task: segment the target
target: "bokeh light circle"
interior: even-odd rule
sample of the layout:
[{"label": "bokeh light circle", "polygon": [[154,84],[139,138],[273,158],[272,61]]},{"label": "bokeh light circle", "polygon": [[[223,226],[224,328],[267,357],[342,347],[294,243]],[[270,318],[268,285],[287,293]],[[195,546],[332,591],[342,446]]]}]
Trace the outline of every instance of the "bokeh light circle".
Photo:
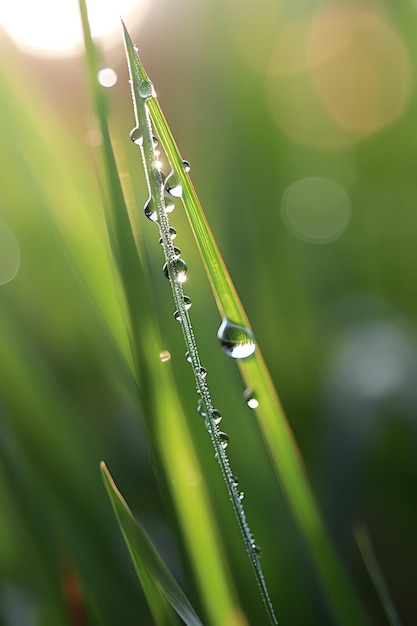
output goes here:
[{"label": "bokeh light circle", "polygon": [[351,201],[346,191],[336,182],[326,178],[318,177],[308,177],[300,179],[288,187],[282,196],[281,205],[281,216],[284,223],[290,232],[301,240],[314,244],[325,244],[335,240],[341,236],[346,229],[351,219]]}]

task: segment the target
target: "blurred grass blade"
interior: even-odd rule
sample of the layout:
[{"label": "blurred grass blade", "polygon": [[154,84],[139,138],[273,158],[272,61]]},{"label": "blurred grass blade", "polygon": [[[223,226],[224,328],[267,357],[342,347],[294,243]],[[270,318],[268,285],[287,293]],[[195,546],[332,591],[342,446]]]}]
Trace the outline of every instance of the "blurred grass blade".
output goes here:
[{"label": "blurred grass blade", "polygon": [[187,626],[202,626],[202,623],[182,590],[178,585],[147,536],[144,530],[133,516],[127,504],[118,490],[104,462],[101,462],[101,471],[104,483],[140,581],[157,624],[169,626],[178,622],[170,607],[181,617]]},{"label": "blurred grass blade", "polygon": [[385,580],[377,561],[370,538],[369,533],[366,527],[362,525],[358,525],[354,530],[354,536],[365,565],[374,587],[388,622],[390,626],[402,626],[401,622],[391,597]]},{"label": "blurred grass blade", "polygon": [[[311,489],[306,477],[299,450],[280,403],[258,346],[255,353],[251,358],[238,360],[239,369],[247,388],[255,392],[259,404],[256,412],[258,423],[275,471],[289,502],[295,517],[309,547],[322,581],[328,600],[339,623],[348,626],[352,624],[367,624],[367,619],[360,601],[341,565],[326,532]],[[248,319],[208,224],[178,148],[156,97],[146,101],[152,121],[176,178],[182,186],[182,201],[201,255],[221,317],[249,329]],[[134,66],[130,73],[140,81],[149,79],[135,50]],[[134,96],[134,107],[138,107]]]}]

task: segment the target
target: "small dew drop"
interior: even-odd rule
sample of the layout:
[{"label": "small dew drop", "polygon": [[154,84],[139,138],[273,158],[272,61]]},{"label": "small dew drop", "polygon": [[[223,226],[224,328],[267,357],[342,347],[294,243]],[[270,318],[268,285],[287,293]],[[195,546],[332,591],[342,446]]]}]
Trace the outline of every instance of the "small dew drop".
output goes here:
[{"label": "small dew drop", "polygon": [[[175,228],[171,227],[169,229],[169,233],[171,240],[174,240],[176,238],[177,234]],[[159,240],[160,245],[164,245],[163,239],[161,236]]]},{"label": "small dew drop", "polygon": [[220,341],[222,350],[228,355],[233,358],[240,359],[246,358],[252,355],[255,351],[256,346],[252,332],[243,326],[234,323],[225,317],[220,325],[217,336]]},{"label": "small dew drop", "polygon": [[167,177],[164,184],[166,193],[172,196],[177,198],[181,198],[183,194],[182,186],[177,176],[172,169],[170,173]]},{"label": "small dew drop", "polygon": [[201,399],[198,402],[197,410],[199,414],[203,417],[205,417],[207,416],[207,412],[204,404]]},{"label": "small dew drop", "polygon": [[212,416],[215,423],[217,425],[221,422],[222,418],[222,415],[220,411],[216,409],[213,409],[212,412]]},{"label": "small dew drop", "polygon": [[258,546],[255,544],[253,544],[252,547],[253,551],[258,557],[262,555],[262,549]]},{"label": "small dew drop", "polygon": [[165,350],[161,352],[159,356],[162,363],[169,361],[171,359],[171,355],[169,351]]},{"label": "small dew drop", "polygon": [[143,146],[143,135],[141,131],[138,127],[134,127],[130,133],[130,138],[132,142],[139,146]]},{"label": "small dew drop", "polygon": [[177,310],[175,310],[173,314],[174,319],[177,321],[181,322],[181,316],[179,311]]},{"label": "small dew drop", "polygon": [[238,494],[239,500],[243,501],[241,500],[243,500],[245,495],[243,491],[242,491]]},{"label": "small dew drop", "polygon": [[176,259],[180,258],[181,254],[181,250],[177,247],[174,247],[173,249],[173,253]]},{"label": "small dew drop", "polygon": [[232,479],[233,485],[235,488],[237,487],[239,482],[237,477],[234,475],[232,475]]},{"label": "small dew drop", "polygon": [[[174,282],[180,283],[184,283],[186,281],[187,277],[188,268],[184,260],[180,258],[177,258],[172,265],[173,267],[173,278]],[[163,271],[165,276],[170,280],[171,279],[169,274],[168,265],[166,262],[163,267]]]},{"label": "small dew drop", "polygon": [[198,372],[200,377],[200,378],[205,379],[207,376],[207,371],[204,367],[200,367]]},{"label": "small dew drop", "polygon": [[243,394],[243,397],[246,403],[249,408],[254,409],[258,407],[259,403],[255,394],[251,389],[246,389]]},{"label": "small dew drop", "polygon": [[219,430],[218,435],[223,449],[226,449],[229,443],[229,436],[224,432]]},{"label": "small dew drop", "polygon": [[186,160],[184,160],[182,161],[184,169],[184,170],[186,173],[190,172],[191,168],[191,167],[190,163]]},{"label": "small dew drop", "polygon": [[188,310],[191,308],[192,304],[191,299],[186,295],[183,296],[184,307],[187,311]]},{"label": "small dew drop", "polygon": [[138,93],[141,98],[145,100],[147,100],[151,98],[156,96],[155,90],[153,84],[150,80],[142,80],[139,85],[138,88]]},{"label": "small dew drop", "polygon": [[147,202],[145,203],[144,208],[144,212],[146,217],[155,223],[157,223],[158,219],[157,213],[155,209],[154,202],[152,198],[149,198]]},{"label": "small dew drop", "polygon": [[193,363],[192,362],[191,356],[188,350],[185,354],[186,361],[189,363]]},{"label": "small dew drop", "polygon": [[118,77],[116,72],[111,68],[106,67],[100,70],[97,75],[98,81],[103,87],[109,88],[115,85],[117,81]]}]

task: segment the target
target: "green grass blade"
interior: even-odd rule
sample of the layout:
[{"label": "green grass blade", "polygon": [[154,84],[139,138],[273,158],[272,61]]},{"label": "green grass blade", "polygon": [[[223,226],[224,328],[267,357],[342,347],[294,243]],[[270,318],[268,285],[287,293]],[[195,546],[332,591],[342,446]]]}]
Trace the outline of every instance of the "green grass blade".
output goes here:
[{"label": "green grass blade", "polygon": [[396,609],[389,592],[387,584],[377,561],[367,528],[362,525],[358,525],[354,530],[354,536],[365,565],[374,587],[386,617],[387,621],[390,626],[403,626]]},{"label": "green grass blade", "polygon": [[202,478],[202,472],[184,411],[178,396],[169,364],[162,363],[159,356],[163,346],[150,296],[146,272],[140,261],[119,178],[107,123],[107,109],[103,93],[97,82],[97,73],[100,68],[97,52],[91,37],[85,0],[79,0],[82,19],[89,78],[94,107],[103,137],[102,151],[105,207],[109,235],[119,272],[126,303],[126,312],[135,376],[142,404],[144,423],[155,469],[161,483],[168,491],[163,495],[173,504],[178,523],[208,619],[207,623],[215,625],[226,622],[232,616],[242,615],[230,573],[225,563],[224,552],[206,487]]},{"label": "green grass blade", "polygon": [[[339,624],[347,625],[368,623],[363,607],[340,562],[329,539],[305,473],[300,453],[280,403],[258,345],[254,356],[237,362],[246,387],[254,391],[259,403],[256,412],[258,423],[275,471],[282,486],[301,531],[308,545],[319,573],[330,605]],[[250,328],[247,316],[218,248],[188,174],[184,169],[182,157],[156,97],[152,97],[147,101],[150,117],[173,171],[183,189],[182,201],[203,261],[220,314],[236,324]],[[139,80],[149,79],[138,57],[136,73]]]},{"label": "green grass blade", "polygon": [[[147,536],[143,528],[134,518],[129,508],[116,486],[104,462],[101,462],[101,468],[102,478],[124,537],[138,576],[143,588],[153,615],[157,624],[169,626],[178,622],[170,607],[181,617],[187,626],[202,626],[202,623],[182,590],[176,582]],[[168,606],[162,599],[166,599]]]}]

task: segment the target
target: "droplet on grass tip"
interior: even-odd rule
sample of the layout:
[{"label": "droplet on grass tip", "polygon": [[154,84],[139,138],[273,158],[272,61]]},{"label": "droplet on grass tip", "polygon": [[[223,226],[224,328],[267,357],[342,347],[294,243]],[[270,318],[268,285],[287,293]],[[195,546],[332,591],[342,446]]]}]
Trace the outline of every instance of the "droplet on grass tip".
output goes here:
[{"label": "droplet on grass tip", "polygon": [[218,331],[217,336],[220,341],[222,350],[228,355],[237,359],[243,359],[249,357],[255,352],[256,346],[252,332],[243,326],[231,322],[228,318],[224,317]]},{"label": "droplet on grass tip", "polygon": [[[179,258],[173,262],[172,267],[173,281],[179,283],[183,283],[186,281],[187,277],[188,268],[184,260]],[[166,262],[163,266],[163,273],[170,281],[171,279],[168,268],[168,264]]]},{"label": "droplet on grass tip", "polygon": [[115,85],[118,79],[117,74],[112,68],[107,67],[101,69],[98,73],[97,77],[100,84],[104,87],[109,88]]},{"label": "droplet on grass tip", "polygon": [[254,409],[258,407],[259,403],[255,394],[251,389],[246,389],[243,394],[243,397],[246,403],[249,408]]}]

